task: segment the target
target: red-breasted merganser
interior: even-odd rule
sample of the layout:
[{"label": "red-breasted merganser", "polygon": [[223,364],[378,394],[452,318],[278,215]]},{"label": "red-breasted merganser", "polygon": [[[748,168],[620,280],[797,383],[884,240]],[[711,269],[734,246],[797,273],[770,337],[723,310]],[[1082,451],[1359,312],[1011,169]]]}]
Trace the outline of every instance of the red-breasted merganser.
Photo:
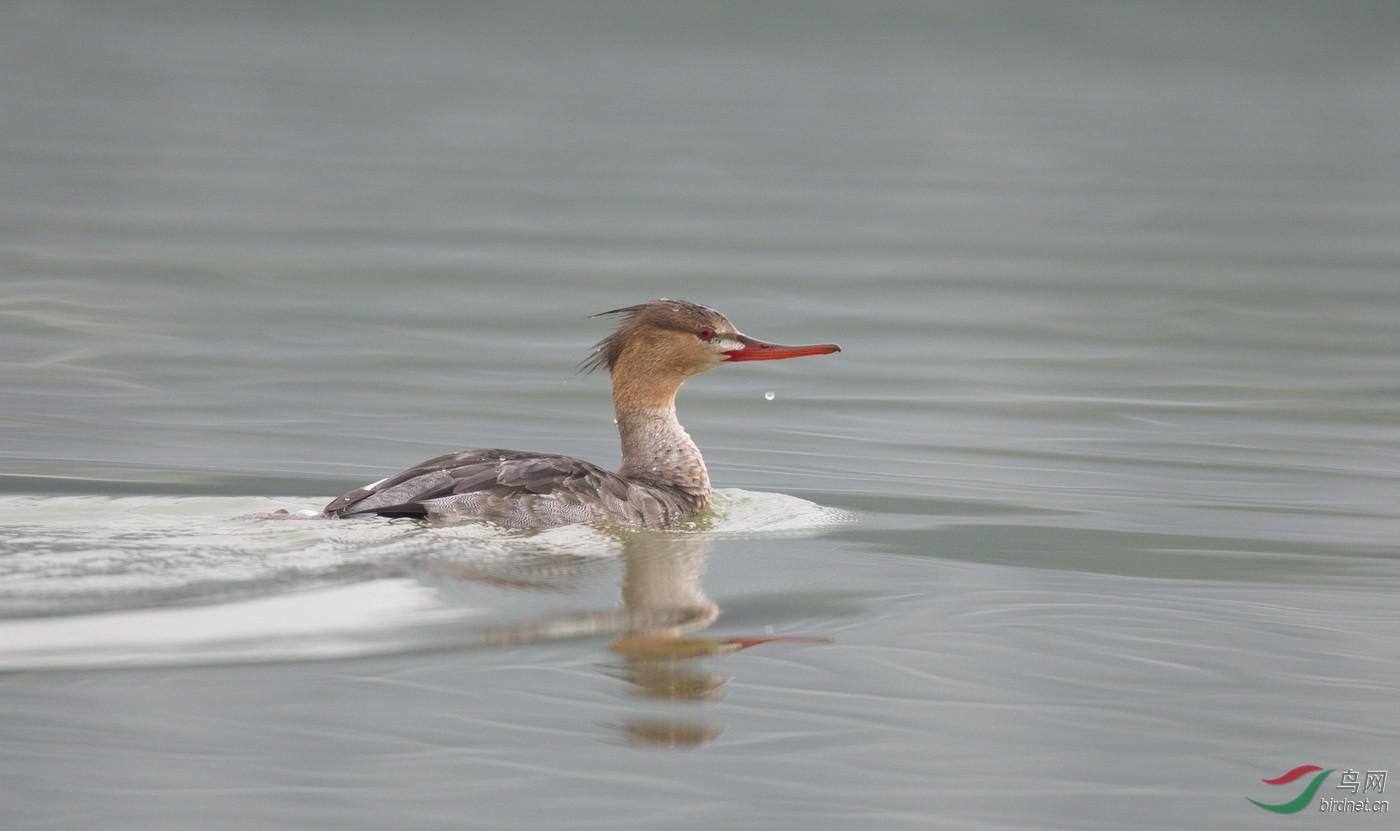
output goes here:
[{"label": "red-breasted merganser", "polygon": [[705,508],[713,492],[701,454],[676,418],[675,395],[686,378],[728,362],[782,359],[839,352],[838,344],[784,346],[758,341],[739,332],[720,312],[694,303],[664,299],[602,313],[625,315],[619,328],[597,344],[582,366],[587,372],[604,367],[611,373],[612,395],[622,447],[622,464],[616,474],[585,461],[559,455],[498,449],[467,450],[443,455],[333,500],[323,511],[330,518],[372,515],[456,521],[478,519],[512,527],[544,527],[586,522],[610,522],[656,529],[696,515]]}]

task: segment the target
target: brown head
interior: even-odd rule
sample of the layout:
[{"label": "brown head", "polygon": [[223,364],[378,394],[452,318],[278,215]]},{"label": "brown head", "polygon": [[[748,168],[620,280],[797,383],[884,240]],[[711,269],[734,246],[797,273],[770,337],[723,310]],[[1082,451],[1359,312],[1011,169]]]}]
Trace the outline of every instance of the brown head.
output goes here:
[{"label": "brown head", "polygon": [[610,373],[641,372],[657,378],[676,378],[677,382],[695,374],[732,361],[773,360],[840,352],[837,344],[784,346],[756,340],[741,333],[719,311],[687,301],[663,299],[602,313],[597,316],[618,314],[626,315],[618,328],[597,344],[582,366],[586,372],[606,367]]},{"label": "brown head", "polygon": [[690,376],[732,361],[773,360],[838,352],[841,348],[835,344],[784,346],[756,340],[739,332],[728,319],[713,309],[686,301],[663,299],[602,313],[626,315],[618,328],[597,344],[582,366],[586,372],[605,367],[613,376],[614,399],[619,408],[668,406],[681,382]]}]

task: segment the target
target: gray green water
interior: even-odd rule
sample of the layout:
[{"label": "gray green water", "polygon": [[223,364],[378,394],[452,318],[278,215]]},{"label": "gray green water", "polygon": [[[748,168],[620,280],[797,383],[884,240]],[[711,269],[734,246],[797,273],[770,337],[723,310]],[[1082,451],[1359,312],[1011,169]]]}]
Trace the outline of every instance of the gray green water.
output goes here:
[{"label": "gray green water", "polygon": [[[1393,4],[939,3],[262,5],[38,2],[0,8],[0,823],[5,829],[762,828],[1274,828],[1287,821],[1245,800],[1286,802],[1301,786],[1260,783],[1302,763],[1362,771],[1400,768],[1400,54],[1400,15]],[[679,408],[723,493],[718,512],[684,532],[632,535],[580,528],[527,536],[483,528],[246,519],[250,513],[303,508],[448,449],[493,445],[564,452],[610,465],[617,453],[605,381],[573,370],[607,324],[586,315],[665,295],[710,304],[757,338],[843,344],[839,356],[721,368],[686,384]],[[1391,827],[1390,814],[1319,815],[1303,820],[1331,827]],[[730,637],[811,637],[717,655]]]}]

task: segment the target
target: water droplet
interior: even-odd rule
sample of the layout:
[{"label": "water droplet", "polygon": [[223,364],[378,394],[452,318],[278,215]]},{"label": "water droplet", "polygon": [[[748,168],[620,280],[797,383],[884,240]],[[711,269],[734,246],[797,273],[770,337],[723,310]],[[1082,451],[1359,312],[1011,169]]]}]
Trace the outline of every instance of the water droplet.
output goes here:
[{"label": "water droplet", "polygon": [[774,400],[775,396],[775,392],[769,391],[764,393],[764,398],[769,401]]}]

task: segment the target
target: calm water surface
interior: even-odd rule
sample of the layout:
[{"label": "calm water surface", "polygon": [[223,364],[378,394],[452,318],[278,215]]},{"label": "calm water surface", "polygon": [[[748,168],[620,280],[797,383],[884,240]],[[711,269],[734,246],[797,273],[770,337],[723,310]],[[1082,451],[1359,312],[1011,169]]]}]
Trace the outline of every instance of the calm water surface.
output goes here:
[{"label": "calm water surface", "polygon": [[[1287,802],[1302,786],[1260,783],[1302,764],[1357,771],[1400,769],[1400,96],[1400,16],[1389,4],[787,3],[419,5],[373,8],[34,2],[0,9],[0,822],[6,829],[481,828],[1091,828],[1276,827],[1287,820],[1245,801]],[[617,452],[605,379],[573,372],[608,324],[587,315],[665,295],[720,307],[748,334],[782,342],[840,341],[842,355],[710,372],[681,391],[681,414],[722,490],[715,511],[680,530],[646,534],[583,527],[515,534],[483,527],[275,519],[449,449],[492,445],[558,451],[612,465]],[[1391,814],[1320,815],[1298,820],[1330,827],[1392,827]],[[1351,796],[1331,773],[1318,798]]]}]

